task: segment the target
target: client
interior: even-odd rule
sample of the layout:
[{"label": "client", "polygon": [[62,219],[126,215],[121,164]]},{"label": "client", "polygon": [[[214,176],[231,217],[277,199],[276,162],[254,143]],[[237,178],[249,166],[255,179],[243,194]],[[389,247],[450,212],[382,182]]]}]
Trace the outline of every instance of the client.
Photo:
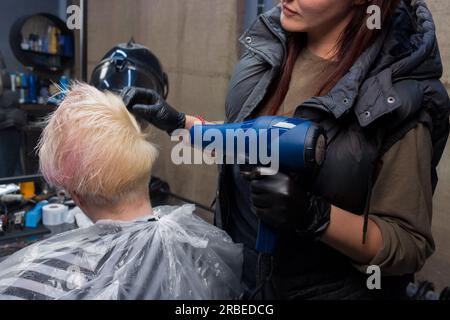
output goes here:
[{"label": "client", "polygon": [[59,107],[50,118],[39,143],[40,169],[49,184],[68,190],[77,205],[95,222],[93,226],[60,234],[32,245],[14,254],[0,264],[0,299],[233,299],[240,295],[240,281],[242,262],[242,246],[233,243],[227,234],[202,220],[193,214],[194,206],[171,207],[167,206],[152,208],[149,196],[149,184],[151,168],[157,156],[157,150],[148,140],[148,136],[118,96],[101,92],[88,84],[75,83]]}]

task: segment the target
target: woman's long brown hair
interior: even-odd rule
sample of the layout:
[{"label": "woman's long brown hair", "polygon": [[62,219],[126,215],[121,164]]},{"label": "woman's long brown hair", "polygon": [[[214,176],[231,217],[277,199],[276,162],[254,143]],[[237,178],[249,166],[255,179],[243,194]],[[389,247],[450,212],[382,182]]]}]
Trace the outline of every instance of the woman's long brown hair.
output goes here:
[{"label": "woman's long brown hair", "polygon": [[[381,31],[377,29],[369,29],[367,26],[367,19],[369,16],[367,9],[369,5],[376,5],[380,7],[381,11],[381,20],[382,26],[387,26],[389,23],[397,6],[401,0],[369,0],[365,5],[356,5],[353,13],[353,17],[341,35],[336,46],[336,54],[334,58],[338,63],[336,68],[324,81],[316,95],[324,95],[330,91],[337,83],[349,70],[365,50],[372,45]],[[283,65],[281,73],[276,85],[272,87],[272,94],[268,102],[270,106],[269,114],[276,115],[288,92],[294,66],[299,53],[306,45],[306,35],[303,33],[291,34],[287,43],[287,56]]]}]

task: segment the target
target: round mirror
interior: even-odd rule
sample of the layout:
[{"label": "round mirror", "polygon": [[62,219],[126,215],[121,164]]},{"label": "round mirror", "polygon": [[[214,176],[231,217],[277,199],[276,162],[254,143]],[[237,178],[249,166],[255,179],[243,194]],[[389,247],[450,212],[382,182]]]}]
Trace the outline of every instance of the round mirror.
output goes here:
[{"label": "round mirror", "polygon": [[10,42],[11,48],[15,56],[24,66],[32,68],[39,71],[59,73],[73,66],[74,60],[74,36],[72,31],[68,29],[64,21],[53,15],[42,13],[20,18],[13,24],[10,33]]}]

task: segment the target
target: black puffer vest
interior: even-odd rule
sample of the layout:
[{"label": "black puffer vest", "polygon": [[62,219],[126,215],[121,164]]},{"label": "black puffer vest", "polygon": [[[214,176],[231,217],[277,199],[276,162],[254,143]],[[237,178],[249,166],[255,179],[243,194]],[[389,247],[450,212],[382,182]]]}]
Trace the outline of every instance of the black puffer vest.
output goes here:
[{"label": "black puffer vest", "polygon": [[[310,98],[297,109],[297,116],[317,121],[325,127],[328,137],[327,158],[312,189],[315,193],[324,197],[332,204],[356,214],[365,215],[376,170],[377,162],[387,150],[420,122],[425,124],[430,130],[434,147],[433,160],[433,189],[437,183],[436,167],[440,160],[449,134],[449,116],[450,104],[447,92],[439,80],[442,75],[442,66],[431,14],[422,0],[412,1],[404,0],[397,9],[391,28],[385,28],[377,40],[357,61],[351,69],[326,96]],[[278,242],[279,247],[275,259],[274,287],[278,298],[344,299],[349,298],[398,297],[410,279],[409,275],[385,278],[382,292],[369,292],[366,288],[367,275],[359,273],[352,267],[348,258],[320,242],[302,240],[293,235],[285,234]],[[277,78],[286,55],[286,34],[280,26],[280,8],[276,7],[260,17],[240,39],[246,49],[238,64],[232,77],[226,104],[226,113],[229,122],[239,122],[247,119],[264,98],[271,83]],[[226,230],[230,224],[230,203],[234,202],[230,166],[222,166],[220,172],[216,218],[216,224]]]}]

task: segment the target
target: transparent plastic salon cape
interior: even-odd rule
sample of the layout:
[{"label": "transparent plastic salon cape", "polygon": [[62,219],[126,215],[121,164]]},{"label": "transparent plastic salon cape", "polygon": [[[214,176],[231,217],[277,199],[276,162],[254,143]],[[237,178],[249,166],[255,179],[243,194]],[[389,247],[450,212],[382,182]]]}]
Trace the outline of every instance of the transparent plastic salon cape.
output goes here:
[{"label": "transparent plastic salon cape", "polygon": [[0,299],[196,299],[236,299],[241,293],[240,281],[242,266],[242,245],[234,243],[225,232],[209,224],[193,214],[195,208],[192,204],[179,207],[162,206],[154,209],[156,220],[152,221],[151,216],[132,222],[99,221],[95,225],[57,235],[32,245],[14,254],[0,264]]}]

